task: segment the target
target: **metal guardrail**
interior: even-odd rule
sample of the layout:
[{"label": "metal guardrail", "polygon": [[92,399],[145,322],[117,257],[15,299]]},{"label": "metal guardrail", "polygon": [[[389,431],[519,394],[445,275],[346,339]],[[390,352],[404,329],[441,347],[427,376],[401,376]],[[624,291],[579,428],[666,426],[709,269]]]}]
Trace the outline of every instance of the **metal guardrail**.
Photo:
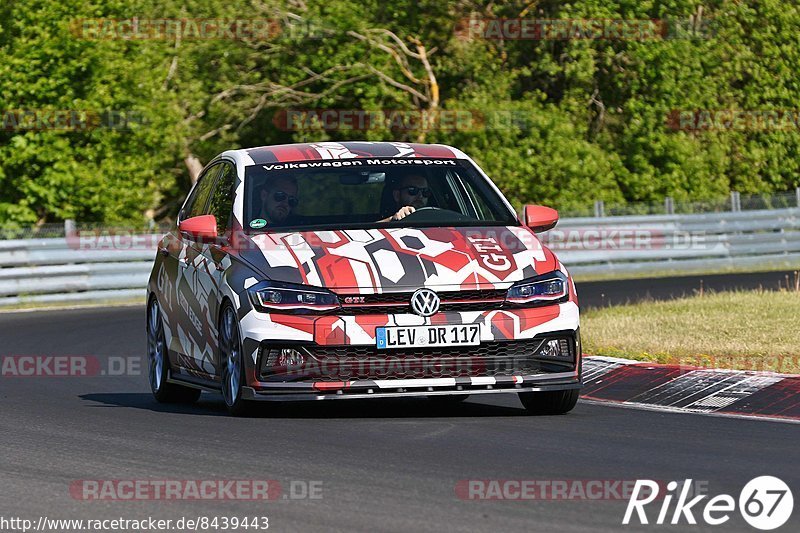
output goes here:
[{"label": "metal guardrail", "polygon": [[625,275],[653,272],[685,272],[695,270],[720,270],[728,268],[800,267],[800,207],[776,210],[763,210],[687,215],[651,215],[563,219],[555,229],[544,235],[544,239],[574,275],[596,275],[600,274]]},{"label": "metal guardrail", "polygon": [[[624,276],[646,273],[687,272],[693,270],[713,270],[734,267],[755,269],[767,266],[800,268],[800,208],[688,215],[648,215],[562,219],[557,227],[543,235],[543,239],[555,252],[572,273],[580,276],[605,274]],[[26,304],[90,302],[143,298],[158,239],[153,236],[122,239],[122,245],[95,248],[78,239],[33,239],[0,241],[0,308]]]},{"label": "metal guardrail", "polygon": [[155,248],[148,247],[125,249],[83,249],[79,242],[63,238],[0,241],[0,308],[26,304],[36,304],[111,301],[144,297],[146,284],[155,254]]},{"label": "metal guardrail", "polygon": [[773,193],[744,195],[736,191],[732,191],[726,196],[722,196],[700,200],[694,199],[676,200],[671,197],[665,197],[662,202],[639,202],[607,203],[602,200],[595,200],[592,205],[563,210],[562,214],[565,218],[593,216],[599,217],[612,216],[639,215],[716,213],[727,211],[735,212],[767,209],[771,210],[800,207],[800,186],[793,191],[777,192]]}]

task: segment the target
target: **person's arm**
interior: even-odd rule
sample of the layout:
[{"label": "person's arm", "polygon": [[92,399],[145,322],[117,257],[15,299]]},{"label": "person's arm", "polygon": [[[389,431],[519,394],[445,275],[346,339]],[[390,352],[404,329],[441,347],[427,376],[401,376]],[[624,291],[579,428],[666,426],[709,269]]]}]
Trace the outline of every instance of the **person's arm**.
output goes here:
[{"label": "person's arm", "polygon": [[389,217],[380,220],[377,222],[384,222],[397,221],[402,219],[414,212],[416,209],[412,206],[405,206],[400,208],[396,213]]}]

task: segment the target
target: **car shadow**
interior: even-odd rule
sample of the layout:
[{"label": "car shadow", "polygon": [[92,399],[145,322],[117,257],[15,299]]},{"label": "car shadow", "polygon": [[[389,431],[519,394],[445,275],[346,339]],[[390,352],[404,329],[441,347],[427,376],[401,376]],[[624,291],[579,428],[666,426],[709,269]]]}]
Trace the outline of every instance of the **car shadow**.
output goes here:
[{"label": "car shadow", "polygon": [[[481,399],[476,395],[464,402],[452,404],[440,404],[432,402],[425,398],[401,398],[397,399],[381,398],[362,400],[273,402],[254,402],[247,416],[251,418],[289,418],[312,419],[349,418],[439,418],[521,416],[527,416],[527,412],[522,406],[516,407],[480,403]],[[229,416],[220,395],[203,393],[198,401],[192,404],[164,404],[156,402],[150,393],[92,393],[78,396],[83,400],[92,403],[91,407],[99,408],[108,407],[122,407],[140,409],[161,413],[174,413],[199,416]]]}]

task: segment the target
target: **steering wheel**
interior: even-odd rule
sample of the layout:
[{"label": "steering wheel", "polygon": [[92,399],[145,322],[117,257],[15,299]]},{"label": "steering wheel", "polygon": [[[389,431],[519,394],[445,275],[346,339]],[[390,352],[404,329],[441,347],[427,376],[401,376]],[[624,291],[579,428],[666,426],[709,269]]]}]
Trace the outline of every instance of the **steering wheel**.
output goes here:
[{"label": "steering wheel", "polygon": [[444,208],[427,206],[416,210],[402,219],[404,221],[408,221],[414,223],[430,223],[435,225],[470,222],[479,222],[475,218],[466,216],[452,210]]},{"label": "steering wheel", "polygon": [[481,222],[476,218],[464,215],[456,211],[444,208],[431,206],[427,206],[422,208],[417,209],[412,213],[403,218],[402,221],[408,221],[414,223],[429,223],[436,226],[445,225],[467,223],[476,223]]},{"label": "steering wheel", "polygon": [[418,216],[418,214],[424,218],[426,210],[431,214],[436,211],[442,211],[442,209],[437,207],[427,206],[421,208],[415,209],[415,211],[405,216],[402,220],[406,220],[413,217]]}]

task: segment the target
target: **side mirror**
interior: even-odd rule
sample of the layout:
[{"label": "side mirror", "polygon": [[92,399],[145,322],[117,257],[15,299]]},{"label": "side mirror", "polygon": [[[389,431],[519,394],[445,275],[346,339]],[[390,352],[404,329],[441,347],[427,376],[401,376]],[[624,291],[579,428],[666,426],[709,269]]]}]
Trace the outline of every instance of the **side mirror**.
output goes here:
[{"label": "side mirror", "polygon": [[179,226],[179,230],[184,233],[199,241],[210,240],[214,240],[218,237],[217,232],[217,222],[214,215],[202,215],[183,220]]},{"label": "side mirror", "polygon": [[547,231],[555,227],[559,219],[558,211],[549,207],[536,205],[525,205],[523,212],[523,220],[524,224],[532,229],[535,233],[539,233]]}]

